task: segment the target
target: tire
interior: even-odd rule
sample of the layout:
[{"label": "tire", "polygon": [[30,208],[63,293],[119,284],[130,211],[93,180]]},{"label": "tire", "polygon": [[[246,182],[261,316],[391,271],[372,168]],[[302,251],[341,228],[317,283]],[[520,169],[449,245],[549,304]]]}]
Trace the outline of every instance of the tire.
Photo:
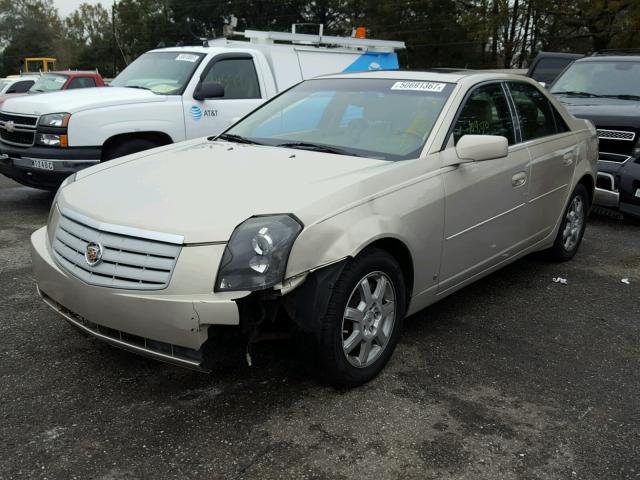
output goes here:
[{"label": "tire", "polygon": [[589,199],[587,190],[583,185],[578,184],[572,194],[563,215],[562,221],[553,246],[548,250],[551,259],[560,262],[568,261],[574,257],[578,250],[583,237],[586,225],[589,208]]},{"label": "tire", "polygon": [[105,153],[102,161],[107,161],[127,155],[157,147],[158,144],[150,140],[140,138],[138,139],[134,139],[126,140],[121,143],[117,143],[109,148]]},{"label": "tire", "polygon": [[[364,383],[374,378],[384,367],[391,356],[399,338],[406,309],[406,293],[404,279],[399,265],[391,255],[381,249],[371,248],[363,252],[347,264],[335,284],[325,314],[321,320],[317,341],[319,366],[322,375],[328,383],[338,387],[353,387]],[[372,297],[369,302],[364,302],[363,294],[367,285]],[[382,283],[387,282],[381,294],[376,295],[376,290]]]}]

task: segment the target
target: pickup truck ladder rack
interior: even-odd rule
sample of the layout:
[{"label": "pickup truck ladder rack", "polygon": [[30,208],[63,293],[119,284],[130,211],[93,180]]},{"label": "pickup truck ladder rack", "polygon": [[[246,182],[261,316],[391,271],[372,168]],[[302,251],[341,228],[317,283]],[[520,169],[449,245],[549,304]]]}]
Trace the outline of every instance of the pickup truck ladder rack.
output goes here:
[{"label": "pickup truck ladder rack", "polygon": [[[312,34],[289,33],[283,32],[267,31],[247,30],[243,32],[234,32],[233,36],[241,36],[247,39],[252,43],[261,44],[273,44],[277,42],[281,43],[286,42],[292,44],[322,47],[343,47],[367,51],[390,52],[406,48],[404,42],[350,37],[330,36],[320,33],[316,35]],[[218,41],[222,39],[215,39]]]}]

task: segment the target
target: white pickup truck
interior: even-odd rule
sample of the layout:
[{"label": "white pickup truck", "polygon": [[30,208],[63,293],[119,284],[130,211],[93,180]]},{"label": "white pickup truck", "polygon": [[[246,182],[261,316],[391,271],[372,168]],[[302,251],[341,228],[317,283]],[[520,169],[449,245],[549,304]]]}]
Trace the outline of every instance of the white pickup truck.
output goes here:
[{"label": "white pickup truck", "polygon": [[404,43],[371,39],[272,32],[246,31],[242,34],[250,41],[213,40],[200,47],[179,47],[154,50],[143,54],[118,75],[107,88],[84,89],[17,98],[6,101],[0,112],[0,173],[28,186],[54,190],[66,176],[83,168],[121,156],[188,139],[217,134],[270,98],[304,79],[330,73],[399,68],[396,50],[404,48]]}]

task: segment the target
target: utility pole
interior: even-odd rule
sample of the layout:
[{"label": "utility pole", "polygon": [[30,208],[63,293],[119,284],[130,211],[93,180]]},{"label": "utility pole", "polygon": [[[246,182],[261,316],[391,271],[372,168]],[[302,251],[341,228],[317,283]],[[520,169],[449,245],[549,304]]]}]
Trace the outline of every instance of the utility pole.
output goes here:
[{"label": "utility pole", "polygon": [[117,76],[116,75],[117,63],[117,54],[116,50],[117,48],[116,29],[115,21],[116,13],[116,0],[114,0],[111,11],[112,29],[112,42],[113,64],[113,77]]}]

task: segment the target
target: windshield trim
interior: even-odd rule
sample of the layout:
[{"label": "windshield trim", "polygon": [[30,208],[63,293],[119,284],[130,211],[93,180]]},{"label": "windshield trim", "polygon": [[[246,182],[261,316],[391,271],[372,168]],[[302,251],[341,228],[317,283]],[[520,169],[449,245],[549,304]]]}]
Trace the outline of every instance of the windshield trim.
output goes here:
[{"label": "windshield trim", "polygon": [[[452,89],[442,106],[440,111],[431,129],[421,145],[415,150],[405,155],[401,155],[378,152],[373,152],[368,150],[354,149],[354,157],[360,157],[375,160],[388,161],[392,162],[414,160],[421,158],[428,151],[426,147],[431,147],[428,142],[434,139],[440,127],[439,124],[440,120],[448,109],[448,106],[455,96],[459,83],[454,81],[445,81],[434,79],[409,79],[402,77],[385,78],[375,77],[364,77],[364,79],[371,80],[378,80],[398,82],[412,82],[443,83],[452,86]],[[344,77],[340,76],[330,77],[322,76],[304,80],[287,88],[265,102],[244,116],[219,134],[207,137],[207,141],[216,141],[250,116],[260,110],[286,93],[304,83],[323,81],[345,80],[352,81],[358,81],[362,77]],[[256,141],[265,146],[280,148],[288,148],[269,143],[271,139],[246,137],[252,140]],[[343,149],[345,147],[337,146],[335,147]],[[378,153],[378,156],[372,155],[372,153]]]},{"label": "windshield trim", "polygon": [[[182,88],[174,93],[166,94],[168,93],[154,92],[153,90],[149,89],[154,95],[171,96],[182,96],[191,82],[195,74],[200,67],[202,62],[208,55],[207,53],[203,52],[176,50],[151,50],[140,55],[136,60],[145,55],[152,55],[164,53],[180,53],[196,55],[200,58],[195,63],[192,73],[185,82]],[[113,86],[113,83],[126,69],[121,72],[111,81],[109,86]],[[117,88],[131,88],[126,86],[114,86]]]}]

